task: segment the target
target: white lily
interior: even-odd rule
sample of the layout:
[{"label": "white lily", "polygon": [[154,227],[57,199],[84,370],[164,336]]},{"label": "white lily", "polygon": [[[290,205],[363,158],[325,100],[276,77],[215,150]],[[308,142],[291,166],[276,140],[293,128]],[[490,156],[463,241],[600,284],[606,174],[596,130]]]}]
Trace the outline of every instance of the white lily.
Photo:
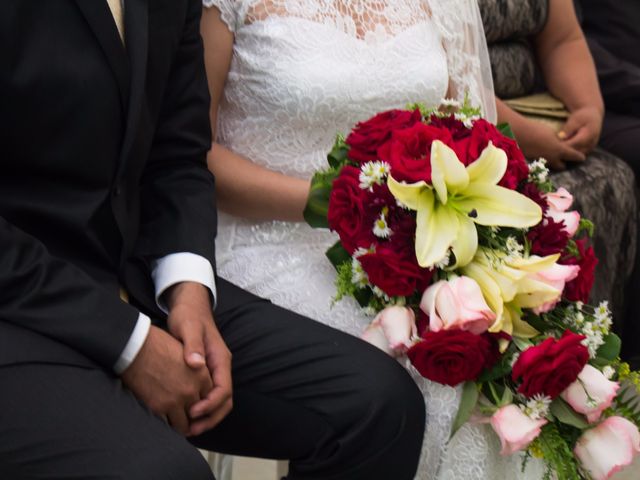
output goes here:
[{"label": "white lily", "polygon": [[563,286],[559,288],[544,281],[540,278],[540,274],[551,269],[566,267],[557,264],[558,254],[545,257],[533,256],[526,258],[514,258],[506,256],[503,252],[480,248],[472,261],[460,271],[478,283],[489,306],[496,314],[496,320],[488,330],[495,333],[503,331],[510,335],[526,338],[535,337],[539,333],[521,318],[521,308],[536,308],[558,299],[562,293]]},{"label": "white lily", "polygon": [[446,269],[451,270],[466,265],[472,260],[478,248],[478,237],[475,225],[527,228],[541,222],[542,214],[541,208],[534,202],[520,193],[497,185],[506,172],[508,162],[505,152],[489,143],[477,160],[465,167],[452,149],[437,139],[431,147],[432,186],[423,181],[412,184],[400,183],[389,176],[387,183],[391,192],[400,203],[417,212],[416,245],[416,256],[421,267],[431,267],[443,259],[451,248],[456,261]]}]

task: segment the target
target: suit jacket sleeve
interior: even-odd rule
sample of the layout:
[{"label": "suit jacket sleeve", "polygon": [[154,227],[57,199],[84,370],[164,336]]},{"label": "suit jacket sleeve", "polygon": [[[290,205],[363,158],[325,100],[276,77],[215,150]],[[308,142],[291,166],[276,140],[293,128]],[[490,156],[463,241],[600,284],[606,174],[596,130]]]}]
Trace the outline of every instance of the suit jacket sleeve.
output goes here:
[{"label": "suit jacket sleeve", "polygon": [[594,59],[604,100],[607,109],[613,111],[625,114],[640,115],[640,68],[634,64],[620,58],[605,48],[596,39],[587,37],[588,44]]},{"label": "suit jacket sleeve", "polygon": [[109,370],[113,368],[128,341],[137,321],[139,311],[119,300],[117,291],[109,291],[101,286],[82,270],[70,263],[50,254],[43,243],[12,225],[0,216],[0,321],[8,322],[56,340],[73,348]]},{"label": "suit jacket sleeve", "polygon": [[135,254],[147,260],[153,260],[176,252],[189,252],[203,257],[210,261],[215,270],[214,242],[216,231],[216,214],[213,175],[207,170],[206,155],[211,146],[211,133],[209,117],[209,95],[204,66],[202,42],[199,31],[200,16],[202,7],[199,0],[190,0],[181,39],[170,70],[149,159],[143,174],[141,188],[141,221],[140,232]]}]

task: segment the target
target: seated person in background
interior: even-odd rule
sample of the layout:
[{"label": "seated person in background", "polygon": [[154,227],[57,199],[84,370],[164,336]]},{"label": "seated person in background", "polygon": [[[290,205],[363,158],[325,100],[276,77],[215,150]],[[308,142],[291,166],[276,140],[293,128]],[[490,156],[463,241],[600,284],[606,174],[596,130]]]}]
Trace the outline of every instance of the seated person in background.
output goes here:
[{"label": "seated person in background", "polygon": [[[636,0],[620,0],[613,2],[607,2],[600,0],[575,0],[589,47],[594,59],[606,108],[600,145],[625,160],[633,169],[637,179],[640,174],[640,48],[640,3]],[[628,286],[626,319],[623,332],[625,338],[623,354],[627,357],[634,368],[640,368],[640,309],[636,302],[629,301],[640,287],[640,267],[636,267]]]},{"label": "seated person in background", "polygon": [[[568,188],[575,196],[576,205],[588,219],[594,220],[599,227],[595,233],[593,244],[599,259],[592,301],[610,300],[618,333],[625,337],[624,357],[634,364],[634,357],[640,357],[640,346],[632,340],[638,336],[632,328],[638,316],[628,300],[639,283],[635,256],[636,223],[633,173],[622,161],[603,151],[593,151],[598,144],[604,115],[604,105],[593,60],[576,14],[572,0],[542,0],[517,3],[494,0],[480,0],[487,36],[491,39],[490,48],[497,92],[506,98],[524,96],[545,88],[566,107],[569,116],[558,133],[547,125],[515,112],[504,102],[497,100],[499,122],[509,122],[527,158],[545,157],[551,169],[560,170],[573,166],[578,167],[554,175],[554,184]],[[620,112],[638,111],[638,86],[640,82],[640,52],[619,45],[615,51],[624,51],[629,55],[626,62],[608,59],[609,70],[599,75],[605,90],[605,100],[613,99]],[[601,27],[605,40],[608,33],[626,32],[630,45],[637,45],[640,36],[630,14],[623,24],[628,28],[612,27],[602,10],[609,10],[621,17],[626,15],[622,8],[636,12],[636,18],[640,17],[640,4],[629,2],[599,2],[595,0],[581,0],[584,14]],[[536,86],[533,79],[526,91],[508,92],[508,87],[527,76],[517,69],[527,62],[519,63],[519,54],[530,55],[530,49],[534,52],[537,65],[532,66],[542,71],[543,85]],[[633,135],[613,119],[626,118],[631,126],[633,117],[618,115],[607,113],[604,147],[611,147]],[[628,75],[622,77],[613,72],[613,66],[627,67]],[[626,150],[612,148],[627,161],[640,163],[637,159],[624,158]],[[596,53],[596,65],[602,61]],[[543,25],[538,19],[547,17]],[[513,50],[504,49],[508,44]],[[632,141],[637,144],[637,135]]]},{"label": "seated person in background", "polygon": [[583,162],[597,144],[601,132],[604,107],[592,58],[576,16],[571,0],[554,0],[549,2],[548,18],[543,30],[534,37],[534,46],[539,66],[542,70],[547,90],[565,105],[570,114],[561,132],[557,134],[548,126],[525,117],[514,111],[501,100],[497,100],[498,118],[500,122],[509,122],[525,155],[529,158],[545,157],[552,169],[563,170],[568,162]]}]

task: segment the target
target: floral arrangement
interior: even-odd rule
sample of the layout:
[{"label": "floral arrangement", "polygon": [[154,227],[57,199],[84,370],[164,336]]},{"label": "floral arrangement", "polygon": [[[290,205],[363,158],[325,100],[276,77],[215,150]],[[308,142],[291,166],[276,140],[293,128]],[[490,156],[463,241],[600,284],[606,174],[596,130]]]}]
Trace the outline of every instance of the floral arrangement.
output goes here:
[{"label": "floral arrangement", "polygon": [[500,439],[504,456],[523,451],[523,469],[530,456],[545,459],[548,478],[601,480],[629,464],[640,451],[640,416],[635,412],[640,376],[619,360],[620,339],[610,331],[612,320],[606,301],[595,307],[587,305],[597,260],[588,242],[594,226],[570,208],[574,199],[564,188],[554,189],[543,159],[528,164],[507,126],[497,127],[480,118],[479,110],[447,100],[439,110],[428,110],[419,105],[382,113],[357,125],[347,137],[339,136],[328,157],[329,169],[315,174],[305,216],[311,226],[335,230],[341,239],[326,254],[337,269],[337,300],[351,296],[374,318],[362,337],[394,356],[406,355],[423,377],[448,386],[462,385],[462,398],[452,435],[467,421],[490,423]]}]

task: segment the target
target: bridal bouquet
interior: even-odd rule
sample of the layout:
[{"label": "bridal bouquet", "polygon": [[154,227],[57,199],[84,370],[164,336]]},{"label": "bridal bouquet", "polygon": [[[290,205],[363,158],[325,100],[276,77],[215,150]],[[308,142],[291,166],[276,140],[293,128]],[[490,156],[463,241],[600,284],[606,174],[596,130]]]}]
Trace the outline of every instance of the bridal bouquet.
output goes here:
[{"label": "bridal bouquet", "polygon": [[337,298],[352,297],[374,318],[362,337],[395,356],[405,355],[425,378],[448,386],[462,385],[462,398],[452,435],[467,421],[489,423],[500,438],[503,455],[524,451],[524,463],[532,456],[545,459],[548,478],[601,480],[629,464],[640,451],[640,416],[635,412],[640,376],[619,359],[620,339],[610,331],[612,320],[606,301],[594,307],[587,304],[597,261],[588,240],[594,226],[571,209],[572,195],[566,190],[553,188],[543,159],[528,165],[507,126],[497,127],[480,118],[476,109],[446,101],[443,109],[430,111],[420,106],[385,112],[357,125],[347,137],[339,137],[328,157],[329,169],[315,174],[305,216],[310,225],[336,231],[340,239],[326,254],[337,270]]}]

